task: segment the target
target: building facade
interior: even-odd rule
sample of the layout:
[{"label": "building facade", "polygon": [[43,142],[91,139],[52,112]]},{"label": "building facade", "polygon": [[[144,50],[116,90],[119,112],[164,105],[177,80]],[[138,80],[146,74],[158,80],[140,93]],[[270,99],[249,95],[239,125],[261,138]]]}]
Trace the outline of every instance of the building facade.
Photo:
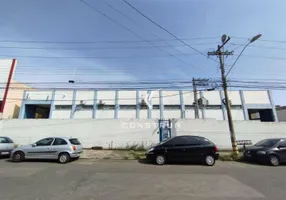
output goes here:
[{"label": "building facade", "polygon": [[[180,119],[194,119],[194,96],[193,91],[177,91],[163,90],[155,91],[147,90],[85,90],[81,89],[67,90],[62,90],[56,89],[54,90],[38,90],[34,91],[28,90],[24,91],[22,99],[23,99],[19,115],[19,119],[43,118],[50,119]],[[264,91],[229,91],[229,96],[231,103],[232,114],[234,120],[246,120],[277,121],[277,115],[271,92],[264,89]],[[200,99],[205,99],[207,103],[205,106],[200,106],[199,111],[199,118],[206,119],[227,120],[226,108],[224,104],[224,96],[223,91],[200,91],[198,95]],[[151,102],[152,106],[148,106],[145,100],[146,95],[152,95]]]},{"label": "building facade", "polygon": [[18,118],[22,100],[23,93],[25,89],[31,89],[31,88],[24,84],[18,82],[14,80],[14,78],[16,67],[17,61],[14,59],[2,59],[4,60],[0,60],[0,119],[5,119]]}]

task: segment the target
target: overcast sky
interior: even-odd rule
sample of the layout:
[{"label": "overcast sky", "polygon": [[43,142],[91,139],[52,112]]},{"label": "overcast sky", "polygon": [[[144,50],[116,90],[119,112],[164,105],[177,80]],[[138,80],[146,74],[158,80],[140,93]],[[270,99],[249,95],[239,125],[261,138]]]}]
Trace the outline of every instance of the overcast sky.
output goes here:
[{"label": "overcast sky", "polygon": [[[180,42],[141,16],[121,0],[84,0],[103,14],[100,14],[78,0],[0,0],[1,4],[0,11],[0,58],[18,58],[16,80],[26,82],[49,81],[66,82],[71,79],[78,81],[131,81],[190,80],[194,77],[219,78],[218,63],[203,56]],[[229,79],[285,79],[286,71],[285,67],[286,61],[286,30],[285,26],[286,12],[286,1],[261,1],[256,0],[246,1],[182,0],[127,0],[133,5],[156,22],[195,48],[204,53],[215,50],[222,34],[227,34],[232,38],[226,47],[227,50],[234,50],[235,55],[226,58],[226,63],[231,65],[247,41],[247,39],[259,33],[263,34],[262,38],[248,47],[230,75]],[[286,105],[285,91],[274,91],[275,103]],[[268,42],[264,40],[270,40],[279,42]],[[261,56],[273,58],[261,58]],[[45,41],[40,43],[35,41]]]}]

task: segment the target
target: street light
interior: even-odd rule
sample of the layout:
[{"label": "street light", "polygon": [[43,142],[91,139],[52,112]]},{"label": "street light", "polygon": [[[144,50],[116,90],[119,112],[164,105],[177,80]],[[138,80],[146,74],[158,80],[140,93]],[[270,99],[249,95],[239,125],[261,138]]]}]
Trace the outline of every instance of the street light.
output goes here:
[{"label": "street light", "polygon": [[229,76],[228,75],[231,71],[242,54],[249,44],[253,43],[254,42],[259,39],[262,35],[263,34],[259,34],[255,36],[248,42],[240,53],[238,57],[237,57],[235,61],[230,68],[225,77]]}]

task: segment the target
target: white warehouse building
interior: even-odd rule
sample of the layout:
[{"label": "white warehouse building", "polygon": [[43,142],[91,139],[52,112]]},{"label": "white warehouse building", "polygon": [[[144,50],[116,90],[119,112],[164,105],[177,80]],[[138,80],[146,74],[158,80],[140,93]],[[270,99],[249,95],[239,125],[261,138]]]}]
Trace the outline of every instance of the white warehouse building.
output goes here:
[{"label": "white warehouse building", "polygon": [[[155,91],[147,90],[93,90],[75,89],[65,90],[55,89],[53,90],[37,90],[32,91],[28,90],[24,91],[19,115],[19,119],[43,118],[50,119],[179,119],[195,119],[194,108],[194,92],[185,90],[181,91],[160,90]],[[271,121],[277,121],[277,116],[272,96],[271,91],[263,90],[265,91],[229,91],[229,96],[231,103],[232,114],[234,120],[259,120],[264,122]],[[223,91],[200,91],[198,95],[198,99],[205,99],[209,104],[199,107],[199,118],[206,119],[227,120],[227,114],[223,99],[224,99]],[[147,106],[144,100],[147,94],[152,94],[151,107]]]}]

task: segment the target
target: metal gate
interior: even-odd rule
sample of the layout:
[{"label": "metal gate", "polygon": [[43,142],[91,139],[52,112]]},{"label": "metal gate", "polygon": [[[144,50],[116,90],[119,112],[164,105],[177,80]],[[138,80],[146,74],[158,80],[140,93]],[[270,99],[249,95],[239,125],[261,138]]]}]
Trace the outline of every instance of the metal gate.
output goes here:
[{"label": "metal gate", "polygon": [[171,137],[171,120],[169,119],[159,119],[159,140],[160,142],[165,140]]}]

